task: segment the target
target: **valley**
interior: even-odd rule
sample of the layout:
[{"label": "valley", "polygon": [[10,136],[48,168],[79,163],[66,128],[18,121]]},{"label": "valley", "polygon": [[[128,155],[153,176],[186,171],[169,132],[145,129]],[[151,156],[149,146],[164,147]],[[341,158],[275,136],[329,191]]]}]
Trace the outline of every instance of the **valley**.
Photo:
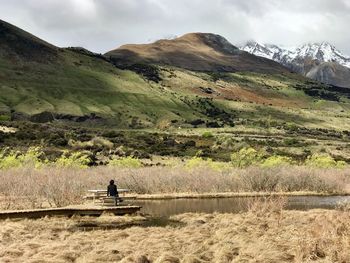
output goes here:
[{"label": "valley", "polygon": [[[110,148],[126,147],[128,153],[139,152],[139,156],[170,155],[191,157],[200,150],[206,156],[220,160],[228,160],[233,148],[220,146],[224,140],[242,145],[267,149],[272,154],[277,153],[294,157],[298,160],[306,158],[309,153],[324,151],[341,160],[347,160],[349,156],[347,144],[350,112],[349,93],[346,89],[319,83],[291,72],[277,63],[251,55],[238,49],[222,37],[214,34],[189,34],[174,40],[163,40],[147,45],[127,45],[103,55],[93,53],[82,48],[57,48],[9,24],[1,22],[1,40],[2,52],[0,58],[1,75],[0,114],[1,125],[7,129],[17,129],[14,133],[0,132],[0,142],[3,147],[14,147],[20,150],[30,146],[42,146],[50,157],[59,155],[64,149],[91,151],[94,157],[98,151],[103,153],[96,163],[105,163]],[[96,137],[108,142],[95,144],[88,143]],[[141,140],[151,134],[150,148]],[[135,56],[124,56],[125,50],[134,50]],[[215,145],[220,149],[216,154],[208,149]],[[191,54],[198,57],[196,64],[191,64]],[[201,136],[209,131],[213,136],[205,139]],[[129,139],[116,138],[113,134],[124,136]],[[202,48],[191,49],[193,43]],[[17,39],[16,45],[11,44],[12,39]],[[167,55],[167,60],[156,60]],[[294,141],[292,146],[287,141]],[[170,150],[169,145],[176,146]],[[131,135],[125,135],[128,130]]]},{"label": "valley", "polygon": [[[8,263],[19,262],[42,262],[207,263],[260,262],[265,263],[350,262],[350,63],[347,28],[350,6],[346,1],[253,1],[174,1],[160,0],[97,1],[93,0],[45,1],[14,0],[1,3],[0,16],[0,261]],[[251,40],[242,46],[249,38],[282,45],[259,43]]]}]

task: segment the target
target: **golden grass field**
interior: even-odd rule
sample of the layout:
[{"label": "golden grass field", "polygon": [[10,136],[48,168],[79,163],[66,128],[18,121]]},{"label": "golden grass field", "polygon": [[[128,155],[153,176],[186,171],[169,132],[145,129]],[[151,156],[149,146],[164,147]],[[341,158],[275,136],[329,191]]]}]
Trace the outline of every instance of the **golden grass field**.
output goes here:
[{"label": "golden grass field", "polygon": [[[282,210],[282,202],[273,202],[268,204],[256,203],[251,205],[248,212],[237,214],[182,214],[170,218],[183,223],[177,226],[155,227],[129,226],[130,224],[144,219],[140,216],[113,217],[106,215],[99,218],[45,218],[37,220],[24,220],[14,221],[8,220],[1,222],[0,235],[0,262],[85,262],[140,262],[171,263],[182,262],[186,263],[213,262],[341,262],[350,262],[350,210],[332,210],[288,211]],[[77,225],[92,223],[96,225],[102,225],[106,223],[118,225],[121,229],[106,230],[100,229],[88,231],[78,230]]]}]

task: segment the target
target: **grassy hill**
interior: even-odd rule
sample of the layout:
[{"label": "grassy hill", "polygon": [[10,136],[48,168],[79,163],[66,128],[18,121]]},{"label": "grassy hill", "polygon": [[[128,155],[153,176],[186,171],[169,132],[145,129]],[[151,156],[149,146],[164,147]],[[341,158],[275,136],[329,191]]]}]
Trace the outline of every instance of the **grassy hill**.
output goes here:
[{"label": "grassy hill", "polygon": [[[0,144],[14,146],[22,144],[27,146],[40,144],[46,147],[75,147],[68,143],[71,138],[82,143],[98,136],[112,141],[113,147],[126,146],[131,152],[135,150],[153,154],[187,155],[192,157],[199,149],[214,158],[227,159],[233,148],[241,144],[257,147],[271,147],[272,151],[304,157],[307,151],[327,151],[342,158],[349,158],[348,150],[350,122],[350,93],[347,89],[323,85],[292,73],[274,62],[241,52],[220,37],[206,34],[190,34],[174,41],[158,41],[154,45],[126,46],[107,54],[110,58],[90,52],[82,48],[58,48],[5,22],[0,22],[0,126],[17,128],[18,132],[14,134],[0,134]],[[123,57],[125,50],[143,51],[144,57],[139,60],[132,60],[136,57]],[[50,125],[45,124],[36,126],[27,121],[38,122],[52,121]],[[174,56],[169,56],[169,50],[179,50],[183,52]],[[209,130],[213,137],[203,138],[202,134]],[[194,56],[198,59],[189,63]]]}]

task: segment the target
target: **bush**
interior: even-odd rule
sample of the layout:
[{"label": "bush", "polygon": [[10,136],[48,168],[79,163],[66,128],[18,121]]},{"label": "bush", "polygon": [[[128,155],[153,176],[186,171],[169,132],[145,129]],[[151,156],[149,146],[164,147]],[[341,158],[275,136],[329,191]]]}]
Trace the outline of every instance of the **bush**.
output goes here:
[{"label": "bush", "polygon": [[84,142],[79,141],[69,140],[68,144],[72,147],[76,149],[93,149],[97,148],[104,149],[102,148],[111,149],[114,145],[114,144],[108,140],[104,138],[100,137],[95,137],[88,141]]},{"label": "bush", "polygon": [[258,151],[252,148],[242,148],[239,152],[233,153],[231,156],[231,161],[234,166],[240,168],[244,168],[253,165],[261,163],[264,156],[264,154],[260,151]]},{"label": "bush", "polygon": [[283,140],[283,144],[287,146],[295,146],[299,145],[299,141],[295,138],[287,138]]},{"label": "bush", "polygon": [[334,158],[327,154],[313,154],[313,155],[308,157],[305,163],[306,165],[321,168],[331,168],[336,167],[341,168],[345,166],[347,164],[343,161],[338,161],[334,160]]},{"label": "bush", "polygon": [[11,119],[12,118],[8,115],[0,115],[0,121],[10,121]]},{"label": "bush", "polygon": [[209,168],[213,170],[218,171],[224,170],[229,168],[229,166],[227,163],[221,162],[216,162],[209,158],[205,159],[197,156],[192,158],[187,161],[185,167],[190,170],[200,168]]},{"label": "bush", "polygon": [[72,153],[68,153],[68,151],[65,151],[61,156],[61,157],[56,160],[55,164],[58,166],[64,167],[81,168],[87,168],[89,163],[91,162],[91,160],[88,155],[87,153],[79,152]]},{"label": "bush", "polygon": [[272,156],[264,160],[262,164],[263,167],[272,167],[281,166],[292,165],[293,163],[293,162],[292,158],[283,156],[275,155],[276,156]]},{"label": "bush", "polygon": [[214,136],[210,131],[206,131],[202,133],[202,137],[205,138],[213,138]]},{"label": "bush", "polygon": [[46,164],[46,160],[42,160],[43,153],[39,147],[32,147],[28,149],[26,153],[21,153],[12,151],[8,152],[7,153],[7,149],[4,150],[0,152],[0,169],[6,169],[27,166],[32,166],[36,168],[37,168],[41,167],[45,162]]},{"label": "bush", "polygon": [[16,167],[20,167],[21,165],[20,161],[17,157],[16,153],[12,152],[10,154],[6,156],[2,153],[0,155],[0,169],[7,169]]},{"label": "bush", "polygon": [[140,160],[137,159],[130,156],[126,157],[125,157],[118,159],[111,160],[109,163],[110,166],[113,166],[123,168],[139,168],[143,166]]}]

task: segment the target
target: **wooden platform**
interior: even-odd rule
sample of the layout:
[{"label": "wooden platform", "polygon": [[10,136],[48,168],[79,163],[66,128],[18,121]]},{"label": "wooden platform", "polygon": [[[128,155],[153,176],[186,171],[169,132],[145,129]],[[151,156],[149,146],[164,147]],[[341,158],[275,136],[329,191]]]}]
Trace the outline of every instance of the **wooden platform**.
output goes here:
[{"label": "wooden platform", "polygon": [[47,216],[65,216],[70,217],[74,215],[91,216],[99,216],[104,212],[113,214],[118,215],[132,214],[140,210],[142,208],[139,206],[115,206],[113,207],[70,207],[58,208],[42,209],[24,210],[4,211],[0,211],[0,219],[25,218],[41,218]]}]

